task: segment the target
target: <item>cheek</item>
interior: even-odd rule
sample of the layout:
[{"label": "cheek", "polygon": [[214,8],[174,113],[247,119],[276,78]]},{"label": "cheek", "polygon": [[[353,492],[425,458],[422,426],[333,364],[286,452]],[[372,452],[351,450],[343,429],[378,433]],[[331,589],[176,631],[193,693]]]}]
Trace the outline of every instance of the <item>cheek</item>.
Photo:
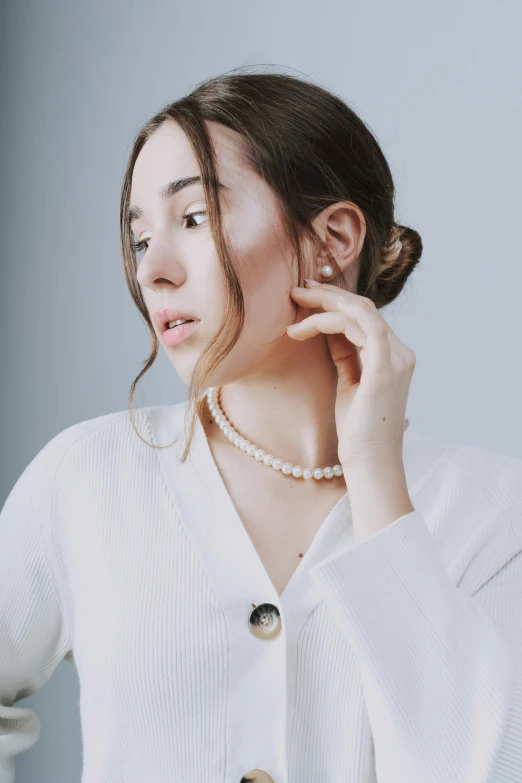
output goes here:
[{"label": "cheek", "polygon": [[283,286],[280,290],[273,290],[266,296],[258,293],[251,298],[247,311],[247,316],[245,324],[245,332],[248,336],[249,344],[257,344],[260,348],[277,349],[278,343],[264,346],[263,344],[282,338],[286,335],[286,327],[292,322],[294,317],[292,307],[285,295],[285,290]]},{"label": "cheek", "polygon": [[290,294],[291,286],[287,269],[283,259],[273,256],[269,259],[265,258],[262,263],[256,264],[255,273],[250,274],[245,284],[245,304],[246,316],[245,329],[248,333],[250,338],[257,334],[257,342],[266,342],[276,339],[286,332],[286,327],[294,320],[295,310]]},{"label": "cheek", "polygon": [[237,244],[235,248],[241,263],[241,277],[245,298],[245,307],[249,326],[251,321],[264,323],[264,331],[274,325],[279,332],[284,331],[293,318],[294,309],[290,293],[292,283],[290,270],[293,253],[284,242],[281,230],[274,230],[274,222],[265,219],[262,225],[257,225],[252,221],[247,224],[249,228],[248,236],[236,237]]},{"label": "cheek", "polygon": [[[226,285],[217,254],[213,246],[206,246],[190,259],[190,268],[187,272],[185,283],[187,298],[190,298],[194,312],[199,314],[201,318],[206,320],[207,324],[217,324],[225,308],[226,296]],[[180,299],[184,298],[180,294]]]}]

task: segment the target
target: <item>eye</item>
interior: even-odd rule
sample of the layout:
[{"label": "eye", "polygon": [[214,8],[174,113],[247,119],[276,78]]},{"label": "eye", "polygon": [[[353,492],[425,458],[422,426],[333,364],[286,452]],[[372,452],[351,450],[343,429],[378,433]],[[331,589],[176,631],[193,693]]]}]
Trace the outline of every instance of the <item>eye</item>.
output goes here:
[{"label": "eye", "polygon": [[[140,241],[133,241],[132,245],[134,249],[135,253],[147,250],[149,246],[148,243],[149,240],[142,240]],[[204,216],[208,213],[205,211],[196,211],[196,212],[184,214],[181,218],[181,220],[189,220],[193,221],[195,217]],[[190,229],[201,225],[201,223],[194,222],[193,225],[185,226]]]},{"label": "eye", "polygon": [[135,252],[140,252],[138,251],[146,250],[148,247],[148,242],[147,240],[143,240],[138,242],[133,242],[133,247]]},{"label": "eye", "polygon": [[[192,213],[188,213],[182,216],[182,220],[192,219],[197,216],[207,215],[207,211],[197,211]],[[190,226],[185,226],[190,229],[194,227],[194,225]],[[199,223],[195,223],[195,226],[202,225]]]}]

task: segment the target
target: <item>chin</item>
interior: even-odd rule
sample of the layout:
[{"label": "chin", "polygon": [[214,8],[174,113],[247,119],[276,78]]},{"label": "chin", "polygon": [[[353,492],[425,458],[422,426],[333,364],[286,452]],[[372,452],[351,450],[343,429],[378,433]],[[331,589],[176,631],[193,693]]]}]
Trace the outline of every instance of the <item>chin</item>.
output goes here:
[{"label": "chin", "polygon": [[176,356],[174,348],[168,348],[166,351],[171,364],[182,381],[189,387],[190,384],[196,361],[192,360],[189,362],[187,358],[183,358]]}]

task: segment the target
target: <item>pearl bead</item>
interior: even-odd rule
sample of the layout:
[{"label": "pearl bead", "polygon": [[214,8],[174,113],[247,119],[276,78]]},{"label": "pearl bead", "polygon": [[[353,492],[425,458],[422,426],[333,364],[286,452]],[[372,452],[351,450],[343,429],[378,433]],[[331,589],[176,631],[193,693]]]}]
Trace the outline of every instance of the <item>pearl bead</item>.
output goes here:
[{"label": "pearl bead", "polygon": [[[339,464],[329,467],[311,469],[285,462],[280,458],[275,458],[273,454],[268,453],[239,434],[225,416],[217,400],[218,387],[208,387],[206,394],[209,411],[223,433],[232,443],[250,456],[254,456],[256,461],[263,462],[266,466],[270,466],[286,475],[292,475],[297,478],[303,477],[305,480],[326,478],[330,479],[334,476],[343,476],[343,468]],[[333,271],[328,265],[321,270],[326,276],[330,276]]]}]

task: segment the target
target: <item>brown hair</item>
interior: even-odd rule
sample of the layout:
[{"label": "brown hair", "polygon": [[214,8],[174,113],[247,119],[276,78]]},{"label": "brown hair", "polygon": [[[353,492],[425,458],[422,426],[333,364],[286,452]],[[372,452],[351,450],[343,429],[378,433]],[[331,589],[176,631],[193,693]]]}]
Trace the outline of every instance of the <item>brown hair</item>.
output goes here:
[{"label": "brown hair", "polygon": [[[222,226],[215,153],[205,120],[216,122],[237,132],[242,139],[246,161],[271,187],[278,201],[284,225],[296,253],[299,279],[296,285],[303,285],[302,235],[305,231],[326,251],[338,286],[348,291],[348,286],[327,246],[312,226],[312,220],[326,207],[339,201],[349,200],[360,208],[366,220],[366,231],[355,292],[372,300],[379,309],[397,297],[422,254],[421,237],[414,229],[395,223],[394,210],[395,190],[389,166],[375,137],[368,127],[340,97],[313,83],[286,74],[274,73],[240,73],[233,71],[200,83],[190,94],[166,106],[148,121],[136,136],[124,176],[120,206],[121,249],[128,288],[151,333],[152,351],[142,370],[132,383],[129,402],[132,425],[137,433],[132,413],[136,384],[156,360],[159,344],[136,277],[137,265],[132,232],[128,222],[129,203],[134,165],[143,145],[166,120],[176,120],[188,138],[200,168],[210,227],[227,286],[227,302],[221,326],[198,359],[190,382],[185,421],[189,433],[182,461],[186,460],[194,437],[197,418],[202,417],[206,403],[204,392],[211,374],[232,349],[240,336],[245,317],[243,293]],[[399,253],[394,243],[398,239],[403,243]]]}]

